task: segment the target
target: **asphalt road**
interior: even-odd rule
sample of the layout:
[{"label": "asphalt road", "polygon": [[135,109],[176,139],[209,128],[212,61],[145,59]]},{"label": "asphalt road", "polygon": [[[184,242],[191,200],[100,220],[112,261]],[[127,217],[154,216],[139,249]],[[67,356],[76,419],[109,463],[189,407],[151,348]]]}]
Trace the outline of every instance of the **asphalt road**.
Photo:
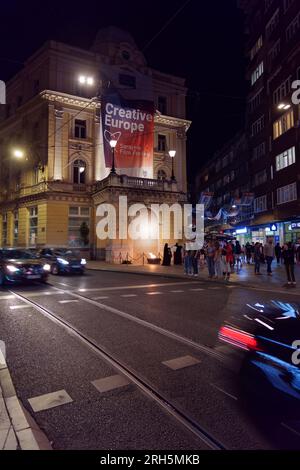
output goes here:
[{"label": "asphalt road", "polygon": [[[182,280],[120,273],[89,271],[83,276],[50,276],[48,285],[19,286],[10,289],[46,309],[39,310],[13,294],[7,288],[0,290],[0,340],[4,341],[7,349],[7,360],[18,395],[24,405],[44,431],[56,449],[209,449],[210,445],[162,406],[132,381],[107,391],[99,391],[92,382],[119,374],[118,370],[103,357],[45,313],[51,312],[99,347],[181,410],[211,439],[228,449],[267,449],[300,448],[300,431],[295,423],[277,421],[272,419],[263,422],[245,403],[235,376],[223,363],[216,348],[218,330],[224,319],[239,311],[245,303],[256,301],[263,302],[274,298],[274,293],[230,285],[226,286],[190,279]],[[61,390],[65,390],[72,401],[49,409],[34,411],[28,399]],[[187,356],[193,364],[176,370],[169,367],[165,362]],[[275,297],[291,301],[292,292]]]}]

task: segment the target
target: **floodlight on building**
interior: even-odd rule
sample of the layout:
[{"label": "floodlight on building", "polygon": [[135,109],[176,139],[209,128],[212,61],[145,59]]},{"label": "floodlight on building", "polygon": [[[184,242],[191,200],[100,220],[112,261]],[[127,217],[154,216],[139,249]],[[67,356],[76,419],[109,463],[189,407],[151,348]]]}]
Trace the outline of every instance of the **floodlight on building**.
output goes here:
[{"label": "floodlight on building", "polygon": [[20,159],[24,157],[24,153],[23,151],[19,149],[15,149],[13,152],[13,156],[16,158]]}]

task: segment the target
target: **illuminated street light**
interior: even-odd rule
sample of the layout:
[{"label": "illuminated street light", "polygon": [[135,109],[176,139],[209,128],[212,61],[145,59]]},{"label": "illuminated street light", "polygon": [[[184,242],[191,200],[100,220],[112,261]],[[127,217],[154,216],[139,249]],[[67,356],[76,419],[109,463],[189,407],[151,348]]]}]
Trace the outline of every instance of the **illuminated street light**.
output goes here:
[{"label": "illuminated street light", "polygon": [[94,78],[90,76],[86,76],[82,75],[80,76],[79,76],[78,80],[80,84],[86,84],[90,86],[92,86],[94,83]]},{"label": "illuminated street light", "polygon": [[24,153],[23,151],[19,149],[15,149],[13,152],[13,156],[16,158],[20,159],[24,157]]},{"label": "illuminated street light", "polygon": [[290,108],[291,106],[292,105],[288,104],[286,105],[285,105],[283,109],[286,110]]},{"label": "illuminated street light", "polygon": [[109,141],[109,143],[112,150],[112,157],[113,155],[112,163],[111,174],[116,174],[115,163],[115,148],[117,144],[117,140],[113,139]]},{"label": "illuminated street light", "polygon": [[280,103],[277,107],[277,109],[282,110],[282,109],[285,110],[289,109],[291,106],[290,104],[286,103]]},{"label": "illuminated street light", "polygon": [[169,152],[168,152],[170,157],[172,161],[172,174],[171,179],[172,181],[176,181],[174,173],[174,158],[176,154],[176,150],[169,150]]}]

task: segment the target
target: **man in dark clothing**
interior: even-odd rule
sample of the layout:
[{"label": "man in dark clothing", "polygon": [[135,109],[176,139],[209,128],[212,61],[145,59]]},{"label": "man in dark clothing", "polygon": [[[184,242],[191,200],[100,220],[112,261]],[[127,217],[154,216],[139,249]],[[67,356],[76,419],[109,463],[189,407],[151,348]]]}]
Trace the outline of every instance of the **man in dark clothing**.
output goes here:
[{"label": "man in dark clothing", "polygon": [[277,261],[278,266],[280,263],[281,254],[282,250],[279,243],[277,243],[275,247],[275,254]]},{"label": "man in dark clothing", "polygon": [[287,286],[294,287],[296,286],[295,278],[294,273],[295,253],[294,248],[291,242],[287,243],[289,244],[284,245],[284,247],[282,255],[284,262],[286,270],[287,276]]}]

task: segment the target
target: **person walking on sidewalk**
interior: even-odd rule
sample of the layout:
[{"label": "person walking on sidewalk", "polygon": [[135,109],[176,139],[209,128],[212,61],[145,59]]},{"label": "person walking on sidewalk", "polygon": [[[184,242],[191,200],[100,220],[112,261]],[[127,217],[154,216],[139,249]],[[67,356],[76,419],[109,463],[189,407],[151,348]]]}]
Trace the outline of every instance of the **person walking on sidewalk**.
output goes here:
[{"label": "person walking on sidewalk", "polygon": [[215,253],[215,248],[212,242],[210,241],[209,240],[208,245],[206,251],[206,258],[208,269],[209,274],[209,278],[214,278],[215,274],[215,265],[214,261]]},{"label": "person walking on sidewalk", "polygon": [[287,286],[291,287],[295,287],[296,285],[294,273],[295,255],[294,247],[293,246],[291,242],[287,243],[289,244],[285,244],[283,250],[282,255],[284,262],[286,270],[287,278]]},{"label": "person walking on sidewalk", "polygon": [[219,242],[217,241],[216,240],[215,247],[215,258],[214,256],[215,270],[216,278],[218,279],[222,279],[223,268],[222,255],[222,247],[221,247]]},{"label": "person walking on sidewalk", "polygon": [[233,248],[231,242],[227,243],[225,250],[226,250],[225,262],[226,260],[225,269],[225,280],[228,281],[230,280],[230,277],[232,265],[234,261],[233,252]]},{"label": "person walking on sidewalk", "polygon": [[281,254],[282,250],[279,243],[277,243],[275,247],[275,255],[277,260],[277,264],[280,265]]},{"label": "person walking on sidewalk", "polygon": [[242,251],[241,246],[238,240],[237,240],[234,247],[234,259],[236,266],[236,270],[237,274],[238,274],[242,266],[241,255],[242,257]]},{"label": "person walking on sidewalk", "polygon": [[270,277],[272,274],[272,270],[271,268],[272,262],[274,258],[275,253],[274,246],[272,238],[269,238],[264,246],[264,253],[267,264],[267,273]]},{"label": "person walking on sidewalk", "polygon": [[261,253],[261,249],[260,244],[259,242],[256,242],[254,246],[254,251],[253,255],[254,263],[254,272],[256,275],[260,275],[261,274],[260,271]]},{"label": "person walking on sidewalk", "polygon": [[188,251],[185,247],[184,254],[184,274],[188,275],[192,275],[193,271],[192,259],[191,252],[189,249]]}]

